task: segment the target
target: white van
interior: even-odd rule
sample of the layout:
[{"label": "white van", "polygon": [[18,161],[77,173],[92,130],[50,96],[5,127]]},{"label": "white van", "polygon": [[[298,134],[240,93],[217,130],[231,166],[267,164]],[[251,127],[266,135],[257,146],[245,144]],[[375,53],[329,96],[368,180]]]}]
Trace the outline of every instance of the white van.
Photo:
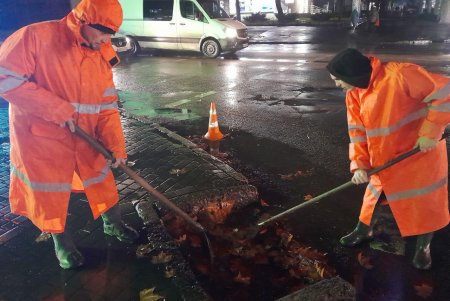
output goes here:
[{"label": "white van", "polygon": [[124,20],[120,32],[130,39],[131,53],[137,53],[142,48],[186,50],[201,51],[207,57],[217,57],[221,52],[232,53],[248,46],[249,41],[247,28],[244,24],[229,17],[216,0],[120,0],[124,14]]}]

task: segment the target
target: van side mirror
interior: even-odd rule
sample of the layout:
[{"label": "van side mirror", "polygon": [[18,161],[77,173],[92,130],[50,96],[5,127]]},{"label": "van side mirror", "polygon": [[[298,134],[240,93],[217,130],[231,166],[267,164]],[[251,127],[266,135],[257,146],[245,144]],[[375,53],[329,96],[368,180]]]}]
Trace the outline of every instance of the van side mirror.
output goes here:
[{"label": "van side mirror", "polygon": [[198,21],[204,22],[204,18],[205,19],[203,14],[200,12],[198,12],[195,17],[195,20]]}]

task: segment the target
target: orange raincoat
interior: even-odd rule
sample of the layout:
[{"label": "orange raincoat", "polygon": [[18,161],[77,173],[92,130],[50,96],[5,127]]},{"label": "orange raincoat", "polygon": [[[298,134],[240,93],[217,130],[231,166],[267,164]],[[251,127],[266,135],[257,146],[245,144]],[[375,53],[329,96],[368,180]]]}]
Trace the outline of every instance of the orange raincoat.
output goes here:
[{"label": "orange raincoat", "polygon": [[68,16],[59,21],[52,21],[33,24],[20,29],[7,39],[0,48],[0,93],[10,104],[11,173],[10,194],[10,206],[13,213],[28,217],[35,225],[43,231],[58,233],[64,231],[70,194],[72,189],[72,181],[81,180],[92,211],[95,218],[117,203],[118,195],[113,175],[104,158],[78,137],[58,125],[72,117],[78,126],[103,143],[118,158],[126,158],[125,145],[117,104],[117,97],[112,75],[112,65],[119,62],[111,44],[103,45],[101,51],[95,51],[81,45],[84,41],[80,33],[81,24],[99,24],[117,31],[122,21],[122,10],[118,0],[83,0]]},{"label": "orange raincoat", "polygon": [[[349,149],[352,173],[358,168],[367,169],[379,167],[399,155],[412,149],[420,136],[439,139],[450,120],[450,80],[446,77],[429,73],[418,65],[403,63],[381,63],[378,59],[371,57],[371,62],[373,70],[368,89],[354,88],[348,91],[346,100],[350,141]],[[446,145],[445,141],[440,141],[435,149],[425,153],[421,152],[371,177],[365,193],[359,220],[369,226],[373,211],[381,193],[384,192],[402,236],[418,235],[438,230],[446,226],[449,222],[448,196],[447,187],[448,169]]]}]

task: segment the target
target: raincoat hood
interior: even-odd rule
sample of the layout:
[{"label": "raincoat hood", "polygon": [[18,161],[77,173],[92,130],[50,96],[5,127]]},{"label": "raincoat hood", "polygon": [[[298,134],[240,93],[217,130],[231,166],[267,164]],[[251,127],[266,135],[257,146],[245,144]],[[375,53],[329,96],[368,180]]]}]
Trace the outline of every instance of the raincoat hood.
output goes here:
[{"label": "raincoat hood", "polygon": [[99,24],[112,30],[115,32],[117,32],[122,23],[123,19],[123,13],[122,8],[118,0],[82,0],[71,12],[68,17],[70,18],[72,15],[79,25],[84,24]]}]

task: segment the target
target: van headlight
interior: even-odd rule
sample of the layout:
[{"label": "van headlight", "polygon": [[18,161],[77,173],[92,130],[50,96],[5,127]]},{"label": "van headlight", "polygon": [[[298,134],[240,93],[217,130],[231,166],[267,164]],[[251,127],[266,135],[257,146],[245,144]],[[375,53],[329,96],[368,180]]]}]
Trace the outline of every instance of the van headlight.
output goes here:
[{"label": "van headlight", "polygon": [[237,32],[236,30],[231,28],[227,28],[225,32],[227,38],[231,38],[229,39],[236,38],[237,36]]}]

